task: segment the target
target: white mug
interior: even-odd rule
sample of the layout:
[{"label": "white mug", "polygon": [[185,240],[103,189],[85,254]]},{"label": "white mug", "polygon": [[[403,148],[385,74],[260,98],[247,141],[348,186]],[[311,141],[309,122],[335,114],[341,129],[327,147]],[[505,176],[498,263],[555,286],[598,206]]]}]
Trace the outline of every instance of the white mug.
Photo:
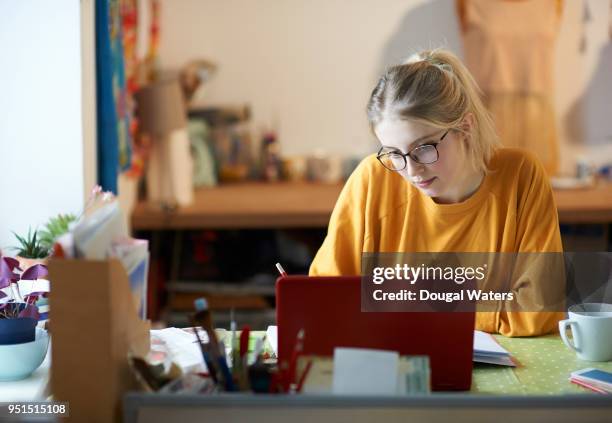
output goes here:
[{"label": "white mug", "polygon": [[[575,351],[579,359],[589,361],[607,361],[612,360],[612,304],[598,303],[585,303],[572,306],[568,309],[569,318],[559,322],[559,331],[562,339],[566,346]],[[571,328],[573,343],[568,339],[566,332],[568,326]]]}]

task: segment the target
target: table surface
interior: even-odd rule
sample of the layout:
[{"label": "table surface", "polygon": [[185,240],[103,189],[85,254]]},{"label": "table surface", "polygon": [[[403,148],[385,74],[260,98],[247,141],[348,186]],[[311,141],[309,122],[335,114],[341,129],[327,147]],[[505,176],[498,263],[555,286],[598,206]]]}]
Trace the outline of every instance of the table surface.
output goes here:
[{"label": "table surface", "polygon": [[[589,367],[612,371],[612,362],[590,362],[579,360],[574,353],[565,346],[558,335],[552,335],[530,338],[509,338],[499,335],[494,335],[498,342],[512,354],[519,364],[516,368],[476,363],[474,365],[472,389],[470,393],[490,395],[532,395],[597,394],[569,382],[568,378],[571,372]],[[42,365],[28,379],[12,382],[0,382],[0,395],[4,401],[29,401],[45,399],[44,390],[48,381],[50,353]],[[254,344],[255,337],[263,337],[266,331],[254,331],[250,344]]]},{"label": "table surface", "polygon": [[[138,204],[132,214],[132,227],[137,230],[188,229],[204,229],[257,228],[326,227],[342,186],[337,184],[295,183],[284,182],[274,183],[250,182],[244,183],[228,184],[212,188],[201,188],[196,190],[193,205],[166,211],[159,206],[143,202]],[[561,223],[612,223],[612,183],[600,183],[592,188],[569,190],[555,190],[554,193]]]},{"label": "table surface", "polygon": [[[494,335],[495,339],[509,352],[518,364],[517,367],[512,367],[474,363],[472,385],[470,393],[479,394],[506,395],[538,395],[593,394],[592,391],[569,382],[568,378],[571,372],[591,367],[612,372],[612,361],[606,362],[589,362],[578,359],[575,353],[564,345],[559,335],[551,335],[526,338],[510,338],[500,335]],[[253,331],[251,339],[251,345],[255,343],[255,338],[264,336],[265,332],[261,331]],[[229,339],[224,340],[229,346]],[[230,336],[228,331],[225,336]]]},{"label": "table surface", "polygon": [[483,394],[525,395],[551,395],[585,393],[593,393],[587,389],[569,382],[568,379],[571,372],[591,367],[612,372],[612,362],[589,362],[578,359],[575,353],[565,346],[558,334],[532,338],[509,338],[499,335],[494,335],[498,342],[512,354],[519,364],[516,368],[481,364],[474,364],[472,388],[471,392]]}]

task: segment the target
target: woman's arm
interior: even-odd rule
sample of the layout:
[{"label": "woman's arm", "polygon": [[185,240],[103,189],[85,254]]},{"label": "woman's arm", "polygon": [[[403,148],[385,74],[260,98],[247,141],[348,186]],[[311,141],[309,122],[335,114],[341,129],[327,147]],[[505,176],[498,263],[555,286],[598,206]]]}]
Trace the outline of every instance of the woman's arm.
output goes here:
[{"label": "woman's arm", "polygon": [[365,205],[367,194],[369,177],[366,164],[366,159],[360,164],[347,181],[337,201],[331,216],[327,236],[311,264],[309,275],[316,276],[359,275],[361,271],[361,256],[364,243],[365,229]]},{"label": "woman's arm", "polygon": [[[500,312],[495,320],[496,332],[509,336],[532,336],[556,332],[558,321],[565,318],[559,300],[563,303],[565,292],[565,285],[561,238],[559,228],[558,215],[551,186],[543,166],[533,155],[527,154],[520,169],[519,182],[519,195],[517,207],[516,250],[519,254],[516,267],[518,276],[514,277],[512,289],[517,297],[520,309],[528,311],[514,312]],[[547,311],[533,311],[539,308]]]}]

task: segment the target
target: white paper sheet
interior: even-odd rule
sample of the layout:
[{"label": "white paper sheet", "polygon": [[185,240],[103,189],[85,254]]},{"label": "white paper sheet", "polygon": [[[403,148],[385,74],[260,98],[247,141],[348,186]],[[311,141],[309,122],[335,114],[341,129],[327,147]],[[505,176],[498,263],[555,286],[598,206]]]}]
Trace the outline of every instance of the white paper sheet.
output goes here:
[{"label": "white paper sheet", "polygon": [[332,390],[332,394],[351,395],[396,395],[398,391],[399,357],[398,352],[355,348],[334,348],[334,366]]}]

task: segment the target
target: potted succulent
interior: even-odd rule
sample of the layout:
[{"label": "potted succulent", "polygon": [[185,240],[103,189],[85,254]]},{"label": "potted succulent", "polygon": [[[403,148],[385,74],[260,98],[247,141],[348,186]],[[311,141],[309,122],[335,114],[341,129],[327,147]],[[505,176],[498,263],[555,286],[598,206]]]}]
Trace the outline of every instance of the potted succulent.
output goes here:
[{"label": "potted succulent", "polygon": [[22,237],[13,232],[19,244],[12,249],[17,251],[16,258],[21,268],[29,268],[37,264],[43,264],[46,262],[46,258],[49,256],[50,250],[42,243],[37,230],[32,231],[30,227],[27,236]]}]

